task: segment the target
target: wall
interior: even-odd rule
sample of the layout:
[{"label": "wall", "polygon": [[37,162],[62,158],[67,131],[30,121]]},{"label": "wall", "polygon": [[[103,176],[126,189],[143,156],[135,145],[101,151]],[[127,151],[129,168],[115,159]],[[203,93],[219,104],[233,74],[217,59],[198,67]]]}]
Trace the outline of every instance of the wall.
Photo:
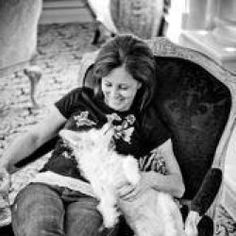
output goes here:
[{"label": "wall", "polygon": [[0,0],[0,72],[4,70],[13,65],[19,64],[29,60],[36,51],[37,37],[37,26],[42,6],[42,0]]},{"label": "wall", "polygon": [[201,52],[207,55],[232,72],[236,73],[236,0],[203,0],[199,1],[189,0],[185,0],[186,6],[186,11],[187,15],[185,24],[183,25],[181,33],[179,39],[179,43],[183,46],[192,48]]}]

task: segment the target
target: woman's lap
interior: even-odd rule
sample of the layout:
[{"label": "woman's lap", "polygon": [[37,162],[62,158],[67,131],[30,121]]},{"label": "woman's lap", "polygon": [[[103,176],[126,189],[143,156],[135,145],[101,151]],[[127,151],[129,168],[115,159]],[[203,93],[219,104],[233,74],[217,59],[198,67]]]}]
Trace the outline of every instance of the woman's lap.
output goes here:
[{"label": "woman's lap", "polygon": [[111,235],[109,230],[105,233],[98,232],[102,224],[102,218],[100,214],[97,210],[97,200],[93,198],[68,189],[58,188],[52,188],[44,184],[34,184],[29,185],[19,193],[12,208],[12,224],[15,236],[58,236],[64,235],[69,236],[84,236],[115,235],[115,230]]}]

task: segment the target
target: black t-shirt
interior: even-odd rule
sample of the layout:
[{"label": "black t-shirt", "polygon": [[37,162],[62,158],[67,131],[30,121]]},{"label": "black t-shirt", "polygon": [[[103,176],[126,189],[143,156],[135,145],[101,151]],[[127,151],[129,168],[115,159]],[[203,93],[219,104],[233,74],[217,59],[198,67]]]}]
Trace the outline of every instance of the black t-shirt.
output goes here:
[{"label": "black t-shirt", "polygon": [[[86,88],[78,88],[73,90],[55,103],[55,105],[63,116],[68,119],[64,128],[76,131],[84,131],[93,128],[100,128],[107,122],[107,118],[111,116],[116,119],[113,122],[115,129],[115,134],[113,138],[115,143],[115,148],[118,153],[126,155],[130,154],[131,155],[138,159],[147,154],[151,150],[164,142],[170,137],[168,131],[156,114],[151,108],[142,116],[137,109],[133,106],[129,111],[119,112],[112,109],[105,104],[102,99],[95,97],[92,89]],[[44,167],[41,171],[49,170],[63,175],[81,179],[83,179],[77,167],[77,163],[70,147],[60,138],[53,152],[51,157]]]}]

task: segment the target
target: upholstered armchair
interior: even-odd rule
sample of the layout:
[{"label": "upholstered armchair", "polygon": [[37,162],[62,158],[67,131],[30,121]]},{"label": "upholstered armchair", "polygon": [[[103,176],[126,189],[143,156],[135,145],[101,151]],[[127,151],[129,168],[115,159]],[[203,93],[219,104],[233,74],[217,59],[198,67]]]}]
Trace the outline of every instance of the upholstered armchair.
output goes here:
[{"label": "upholstered armchair", "polygon": [[[206,56],[193,50],[177,46],[172,43],[165,38],[159,37],[147,41],[155,56],[157,67],[157,88],[152,105],[146,115],[146,122],[149,122],[149,116],[154,116],[159,113],[162,119],[170,129],[172,133],[174,152],[180,166],[183,176],[186,189],[183,199],[184,204],[183,211],[184,219],[190,211],[197,211],[201,216],[208,215],[215,222],[217,211],[221,197],[222,191],[222,178],[224,170],[225,156],[227,145],[233,129],[235,117],[235,100],[232,94],[235,94],[235,86],[234,82],[236,77]],[[83,86],[93,87],[93,83],[91,75],[93,68],[93,63],[97,52],[85,55],[82,61],[79,78],[83,78]],[[200,220],[199,235],[210,235],[214,233],[209,231],[211,221],[202,222]],[[207,230],[202,227],[208,228]]]},{"label": "upholstered armchair", "polygon": [[[173,44],[165,38],[159,37],[147,41],[155,56],[157,67],[157,90],[151,108],[147,111],[145,119],[149,123],[149,117],[154,116],[158,113],[163,121],[169,128],[172,133],[174,152],[182,172],[185,184],[186,190],[182,201],[184,205],[183,214],[185,218],[189,211],[197,211],[201,216],[208,215],[214,222],[218,213],[218,208],[222,193],[222,177],[224,170],[225,157],[228,143],[235,123],[236,109],[235,101],[236,83],[236,76],[223,68],[218,64],[206,56],[195,51],[177,46]],[[42,147],[29,157],[17,164],[17,167],[21,167],[27,164],[27,169],[17,171],[13,176],[13,190],[11,194],[12,199],[20,189],[42,165],[42,161],[34,161],[43,155],[43,160],[48,159],[46,154],[54,145],[56,140],[54,139]],[[82,60],[78,80],[79,86],[87,86],[92,87],[93,83],[91,75],[93,68],[93,63],[97,52],[92,52],[84,55]],[[19,177],[24,178],[24,183],[18,183]],[[200,230],[198,235],[205,235]],[[10,217],[5,222],[10,223]],[[126,235],[123,231],[121,235]]]}]

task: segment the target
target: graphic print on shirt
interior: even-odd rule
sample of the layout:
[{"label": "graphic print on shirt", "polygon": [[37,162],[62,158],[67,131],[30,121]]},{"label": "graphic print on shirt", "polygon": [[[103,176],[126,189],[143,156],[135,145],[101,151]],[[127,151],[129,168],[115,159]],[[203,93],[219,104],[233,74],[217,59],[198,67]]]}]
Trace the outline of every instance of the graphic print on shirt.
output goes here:
[{"label": "graphic print on shirt", "polygon": [[121,139],[126,142],[130,144],[131,142],[131,137],[134,131],[134,129],[133,125],[136,119],[134,115],[132,114],[126,116],[123,121],[122,120],[116,113],[112,113],[112,114],[107,115],[107,118],[109,122],[113,121],[122,121],[123,122],[119,125],[114,125],[115,132],[114,133],[114,139]]},{"label": "graphic print on shirt", "polygon": [[[81,111],[79,114],[73,115],[72,119],[70,122],[69,120],[70,124],[68,127],[70,127],[70,125],[75,128],[76,126],[76,130],[78,127],[78,130],[83,130],[84,127],[96,127],[96,122],[92,121],[94,120],[89,119],[89,112],[87,111]],[[73,152],[73,151],[66,141],[63,140],[63,142],[62,146],[64,146],[65,150],[61,155],[66,159],[74,159]],[[73,127],[72,130],[74,130]]]},{"label": "graphic print on shirt", "polygon": [[89,114],[89,112],[87,111],[83,111],[78,115],[73,117],[76,123],[77,128],[78,127],[85,126],[92,126],[96,125],[96,123],[88,118]]},{"label": "graphic print on shirt", "polygon": [[[122,140],[127,143],[130,144],[131,142],[131,138],[134,131],[133,123],[134,124],[136,119],[134,115],[132,114],[127,115],[127,116],[122,119],[118,114],[114,113],[106,115],[108,122],[114,123],[113,124],[114,130],[115,130],[113,138],[113,142],[111,139],[111,145],[114,145],[114,140]],[[74,115],[72,121],[74,124],[76,128],[89,127],[96,127],[97,123],[90,119],[89,116],[89,112],[87,111],[83,111],[78,114]],[[62,156],[66,159],[74,159],[71,148],[64,140],[63,142],[63,146],[67,147],[67,151],[66,149],[62,154]]]}]

